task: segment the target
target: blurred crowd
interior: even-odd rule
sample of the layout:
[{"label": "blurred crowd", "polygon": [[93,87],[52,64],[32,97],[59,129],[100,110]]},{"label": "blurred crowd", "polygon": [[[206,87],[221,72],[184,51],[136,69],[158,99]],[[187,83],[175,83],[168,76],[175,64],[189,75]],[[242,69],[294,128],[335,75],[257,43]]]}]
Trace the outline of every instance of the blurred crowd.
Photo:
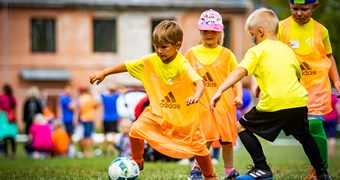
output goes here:
[{"label": "blurred crowd", "polygon": [[[39,159],[47,157],[91,157],[101,155],[117,155],[130,157],[130,148],[128,135],[130,127],[135,119],[148,104],[148,99],[145,92],[141,91],[136,91],[134,96],[127,88],[113,84],[100,91],[93,92],[89,88],[83,87],[76,89],[69,85],[65,86],[63,92],[59,96],[58,104],[61,112],[59,116],[51,110],[41,98],[39,89],[35,86],[28,89],[26,98],[23,105],[23,111],[24,133],[27,137],[24,147],[27,156]],[[15,158],[17,150],[16,145],[16,138],[19,133],[17,123],[19,120],[16,115],[17,109],[17,102],[10,84],[4,84],[2,90],[0,97],[0,154],[7,158]],[[102,111],[102,121],[101,129],[96,129],[94,122],[96,118],[99,106]],[[96,131],[101,135],[100,142],[94,141],[94,136]]]}]

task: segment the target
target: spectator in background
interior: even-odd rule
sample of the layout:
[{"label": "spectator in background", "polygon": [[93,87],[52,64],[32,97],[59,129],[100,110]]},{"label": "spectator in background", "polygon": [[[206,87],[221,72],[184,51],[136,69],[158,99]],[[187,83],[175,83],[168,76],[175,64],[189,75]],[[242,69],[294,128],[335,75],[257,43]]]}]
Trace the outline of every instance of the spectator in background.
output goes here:
[{"label": "spectator in background", "polygon": [[66,156],[68,151],[68,148],[70,144],[70,139],[67,133],[64,129],[63,127],[63,123],[59,120],[55,120],[53,123],[53,125],[54,129],[52,134],[53,150],[53,156]]},{"label": "spectator in background", "polygon": [[114,146],[119,152],[118,157],[127,157],[131,158],[130,143],[129,135],[130,129],[132,125],[132,120],[125,118],[121,120],[119,124],[119,128],[121,133],[116,136],[118,137],[114,144]]},{"label": "spectator in background", "polygon": [[34,116],[34,120],[29,130],[29,139],[27,143],[25,148],[26,148],[28,154],[34,158],[43,158],[47,155],[48,156],[51,154],[53,146],[52,139],[52,132],[51,128],[46,119],[41,113],[39,113]]},{"label": "spectator in background", "polygon": [[[102,144],[102,148],[104,155],[108,153],[107,149],[107,145],[110,144],[109,148],[109,152],[113,152],[114,150],[113,146],[111,144],[114,142],[112,141],[114,136],[118,131],[118,121],[120,117],[117,110],[117,100],[121,93],[118,90],[118,86],[116,85],[111,85],[108,87],[109,93],[101,93],[101,98],[103,109],[103,120],[104,136],[104,140]],[[110,142],[110,136],[112,140]]]},{"label": "spectator in background", "polygon": [[72,97],[72,89],[71,85],[66,85],[64,88],[64,93],[61,94],[59,98],[59,104],[60,102],[62,116],[61,116],[67,132],[70,138],[71,138],[72,135],[74,130],[74,125],[73,118],[74,120],[74,115],[75,107],[76,109],[75,103]]},{"label": "spectator in background", "polygon": [[94,122],[96,114],[96,110],[99,104],[88,88],[83,87],[79,89],[80,93],[79,100],[79,123],[82,123],[84,128],[84,135],[83,139],[80,140],[80,144],[83,150],[84,155],[88,157],[92,157],[93,155],[92,150],[94,142],[91,136],[94,130]]},{"label": "spectator in background", "polygon": [[16,108],[17,104],[15,96],[13,95],[13,91],[10,85],[8,84],[4,84],[3,89],[3,94],[0,95],[0,110],[6,112],[7,120],[9,124],[7,125],[12,127],[8,128],[12,130],[9,130],[15,132],[14,134],[6,136],[3,139],[3,145],[5,156],[5,157],[9,157],[8,149],[7,147],[8,143],[10,144],[12,152],[11,157],[14,158],[16,153],[16,147],[15,136],[17,133],[16,115]]},{"label": "spectator in background", "polygon": [[28,134],[30,127],[33,121],[34,116],[39,113],[42,113],[43,111],[43,107],[41,99],[39,97],[39,89],[35,86],[29,88],[27,94],[28,94],[28,98],[25,100],[24,105],[24,110],[23,115],[25,126],[25,133]]},{"label": "spectator in background", "polygon": [[[73,96],[73,90],[72,86],[68,84],[64,87],[64,91],[59,97],[59,102],[61,109],[61,114],[62,114],[61,118],[64,125],[66,131],[68,135],[70,140],[72,140],[72,136],[74,132],[75,126],[74,118],[75,114],[76,107],[76,103]],[[69,156],[72,157],[75,155],[75,147],[73,141],[70,142],[68,153],[69,151]]]},{"label": "spectator in background", "polygon": [[328,153],[329,157],[333,157],[335,156],[336,138],[336,129],[339,122],[339,120],[340,106],[338,101],[337,94],[333,93],[331,95],[331,99],[332,111],[324,116],[324,127],[326,134],[327,135],[329,144],[328,145]]},{"label": "spectator in background", "polygon": [[15,156],[15,138],[18,132],[18,131],[17,127],[15,123],[9,123],[7,119],[7,113],[4,111],[0,109],[0,145],[2,145],[1,150],[0,148],[1,152],[3,150],[6,158],[10,156],[9,155],[7,145],[9,139],[13,139],[14,143],[13,141],[12,151],[11,158],[14,158]]}]

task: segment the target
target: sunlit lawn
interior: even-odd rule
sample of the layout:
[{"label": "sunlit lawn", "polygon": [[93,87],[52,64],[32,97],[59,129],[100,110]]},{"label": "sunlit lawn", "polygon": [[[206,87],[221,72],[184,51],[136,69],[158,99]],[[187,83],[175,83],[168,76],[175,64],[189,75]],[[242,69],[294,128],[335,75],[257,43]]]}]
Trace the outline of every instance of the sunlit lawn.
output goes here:
[{"label": "sunlit lawn", "polygon": [[[36,160],[25,157],[22,144],[18,146],[18,154],[15,160],[0,158],[0,179],[74,179],[108,179],[107,172],[108,166],[114,158],[114,156],[103,156],[92,158],[71,159],[65,158],[49,158],[41,160]],[[302,149],[299,145],[281,146],[273,145],[266,142],[262,142],[267,159],[271,167],[274,174],[274,179],[303,179],[309,172],[306,168],[309,164],[307,158],[304,154]],[[144,170],[140,173],[140,179],[187,179],[189,173],[192,165],[180,165],[175,162],[146,162]],[[250,157],[243,147],[241,150],[235,152],[235,168],[241,173],[247,172],[246,166],[252,164]],[[334,180],[340,179],[340,152],[337,150],[336,158],[330,159],[329,172]],[[220,158],[219,164],[214,165],[217,174],[222,180],[224,176],[223,169],[223,164]],[[340,149],[339,144],[336,149]]]}]

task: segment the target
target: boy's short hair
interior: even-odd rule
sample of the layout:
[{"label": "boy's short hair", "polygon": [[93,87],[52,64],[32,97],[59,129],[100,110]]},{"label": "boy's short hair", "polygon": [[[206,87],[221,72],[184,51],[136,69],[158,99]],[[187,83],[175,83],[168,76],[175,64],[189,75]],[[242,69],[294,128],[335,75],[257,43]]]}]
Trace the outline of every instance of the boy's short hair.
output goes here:
[{"label": "boy's short hair", "polygon": [[250,29],[259,28],[261,27],[262,28],[268,33],[275,35],[278,33],[279,20],[274,11],[266,8],[261,8],[259,9],[258,9],[251,14],[249,16],[246,22],[245,27],[246,32],[250,33],[249,32]]},{"label": "boy's short hair", "polygon": [[308,4],[317,2],[317,0],[290,0],[290,3],[295,4]]},{"label": "boy's short hair", "polygon": [[155,27],[155,28],[152,35],[152,41],[153,45],[171,44],[174,45],[179,42],[182,42],[183,38],[183,32],[181,28],[175,21],[169,20],[165,20],[161,22]]}]

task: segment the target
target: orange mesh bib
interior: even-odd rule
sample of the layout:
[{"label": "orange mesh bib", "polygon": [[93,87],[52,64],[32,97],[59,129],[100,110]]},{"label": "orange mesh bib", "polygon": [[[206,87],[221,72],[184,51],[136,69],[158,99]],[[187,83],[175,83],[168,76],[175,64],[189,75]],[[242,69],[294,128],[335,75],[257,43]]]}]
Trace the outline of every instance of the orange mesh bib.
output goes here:
[{"label": "orange mesh bib", "polygon": [[[293,49],[299,61],[302,73],[302,77],[300,81],[302,85],[306,88],[309,94],[308,99],[308,114],[319,115],[323,115],[331,111],[331,86],[329,76],[329,71],[331,66],[331,62],[326,55],[324,46],[322,42],[322,25],[315,21],[314,22],[313,51],[307,55],[303,55],[299,54]],[[285,44],[290,45],[290,34],[293,33],[290,27],[290,17],[280,22],[283,28],[282,35],[282,40]]]},{"label": "orange mesh bib", "polygon": [[218,88],[224,81],[226,77],[228,77],[232,70],[229,64],[230,51],[224,47],[216,60],[212,64],[208,65],[203,65],[198,59],[193,51],[189,51],[186,55],[196,72],[204,79],[205,89],[203,96],[202,96],[200,105],[201,105],[203,109],[202,128],[207,141],[214,141],[220,139],[224,142],[232,142],[233,145],[235,145],[237,136],[236,123],[236,107],[232,103],[236,95],[235,91],[231,88],[227,89],[223,94],[220,99],[214,111],[210,111],[209,106],[210,98],[214,95]]},{"label": "orange mesh bib", "polygon": [[185,102],[187,97],[193,96],[194,92],[194,85],[186,72],[182,77],[176,80],[171,85],[167,84],[159,77],[154,69],[150,60],[146,59],[144,63],[145,82],[144,86],[149,97],[150,105],[140,116],[137,121],[134,122],[130,132],[130,136],[141,139],[145,139],[156,150],[166,155],[177,158],[188,158],[194,155],[205,156],[209,154],[209,152],[205,145],[206,142],[202,131],[200,127],[201,115],[201,110],[198,104],[187,106]]}]

